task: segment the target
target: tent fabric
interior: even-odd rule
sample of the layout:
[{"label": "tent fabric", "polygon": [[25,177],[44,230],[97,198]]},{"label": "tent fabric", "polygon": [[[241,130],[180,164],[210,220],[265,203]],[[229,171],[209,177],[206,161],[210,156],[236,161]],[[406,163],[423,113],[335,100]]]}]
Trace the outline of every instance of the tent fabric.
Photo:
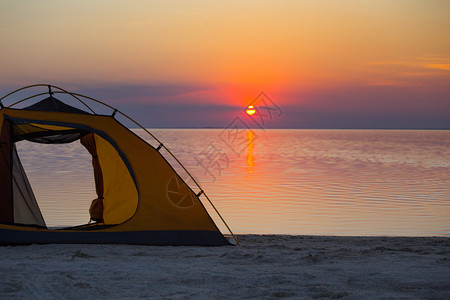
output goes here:
[{"label": "tent fabric", "polygon": [[100,164],[96,147],[95,138],[94,133],[89,134],[80,139],[80,143],[85,147],[92,156],[92,161],[96,191],[98,198],[94,199],[89,210],[92,220],[98,222],[103,222],[103,205],[104,193],[103,176]]},{"label": "tent fabric", "polygon": [[38,124],[28,123],[23,124],[15,124],[14,129],[14,138],[15,142],[23,140],[27,140],[31,142],[41,143],[48,144],[59,144],[70,143],[79,139],[86,133],[81,130],[72,128],[57,126],[49,126]]},{"label": "tent fabric", "polygon": [[12,182],[13,190],[13,199],[14,205],[13,209],[14,213],[14,223],[36,225],[46,227],[44,220],[38,205],[32,189],[18,155],[15,145],[13,148],[13,161],[12,174],[13,184]]},{"label": "tent fabric", "polygon": [[94,136],[98,160],[101,167],[103,178],[102,180],[103,184],[103,220],[104,224],[118,224],[123,222],[132,217],[137,208],[138,202],[138,194],[136,186],[127,168],[122,159],[112,145],[104,139],[95,134]]},{"label": "tent fabric", "polygon": [[[139,239],[138,232],[142,232],[141,238],[147,236],[156,238],[155,243],[188,244],[188,237],[197,244],[211,245],[228,244],[196,195],[157,150],[117,121],[113,116],[96,115],[75,111],[63,106],[51,96],[38,106],[34,105],[23,109],[1,108],[0,113],[0,142],[7,138],[9,131],[13,136],[9,140],[16,141],[17,137],[32,133],[36,135],[29,141],[35,141],[36,136],[53,138],[57,134],[70,132],[79,135],[82,143],[91,154],[98,198],[103,197],[103,217],[105,226],[98,230],[106,233],[133,232],[133,240]],[[0,174],[8,174],[7,167],[10,159],[5,149],[0,149]],[[8,201],[6,194],[0,194],[0,207],[5,206]],[[203,238],[209,239],[213,236],[217,238],[214,242],[202,241]],[[34,224],[42,224],[38,217],[34,215]],[[17,209],[26,212],[25,204]],[[14,143],[5,144],[5,148],[11,148]],[[14,171],[19,175],[23,170],[19,169]],[[29,208],[35,207],[27,201]],[[31,217],[27,214],[27,223]],[[164,231],[169,235],[164,238]],[[28,187],[25,181],[22,185]],[[14,218],[18,217],[15,211]],[[186,202],[192,205],[184,205]],[[59,142],[58,137],[55,142]]]},{"label": "tent fabric", "polygon": [[103,215],[104,207],[103,203],[103,199],[104,198],[100,197],[95,199],[91,202],[91,205],[89,209],[90,219],[95,222],[102,223],[104,222]]},{"label": "tent fabric", "polygon": [[3,115],[0,114],[0,124],[1,128],[0,133],[0,191],[1,198],[0,205],[0,222],[5,222],[10,223],[14,222],[13,206],[12,181],[12,158],[11,127],[10,122],[4,120]]},{"label": "tent fabric", "polygon": [[52,96],[49,96],[49,97],[42,100],[34,104],[27,107],[23,108],[24,110],[41,111],[63,112],[70,113],[72,113],[89,114],[85,111],[68,105]]}]

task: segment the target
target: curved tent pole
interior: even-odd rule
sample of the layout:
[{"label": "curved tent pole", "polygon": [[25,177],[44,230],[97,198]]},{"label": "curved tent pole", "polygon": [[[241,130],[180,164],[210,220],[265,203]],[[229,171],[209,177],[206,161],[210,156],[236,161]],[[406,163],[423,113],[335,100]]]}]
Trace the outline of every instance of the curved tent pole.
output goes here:
[{"label": "curved tent pole", "polygon": [[31,96],[27,97],[8,106],[6,107],[9,108],[10,108],[14,105],[21,103],[28,100],[39,96],[46,95],[49,93],[47,92],[43,93],[41,93],[35,94]]},{"label": "curved tent pole", "polygon": [[[15,93],[28,88],[40,86],[52,87],[57,89],[60,91],[51,91],[55,94],[58,93],[65,94],[69,94],[80,102],[90,110],[93,114],[97,114],[94,110],[78,97],[82,97],[90,100],[105,106],[113,110],[114,114],[118,113],[134,123],[148,134],[155,140],[159,143],[159,148],[164,148],[176,161],[188,175],[200,190],[199,197],[203,194],[228,230],[233,237],[237,244],[240,246],[240,244],[237,238],[232,231],[218,210],[208,196],[201,187],[200,185],[186,168],[178,159],[160,140],[144,127],[132,118],[127,115],[116,108],[105,103],[101,101],[91,97],[77,93],[69,92],[59,87],[47,84],[35,84],[18,89],[0,98],[0,104],[2,100]],[[35,97],[43,95],[48,94],[48,92],[44,93],[40,93],[26,98],[16,102],[8,106],[8,108]]]},{"label": "curved tent pole", "polygon": [[[22,90],[33,87],[40,86],[47,86],[49,85],[39,84],[34,84],[36,85],[31,85],[24,87],[18,89],[9,93],[1,98],[0,97],[0,101],[1,101],[11,95]],[[46,94],[48,93],[43,93]]]}]

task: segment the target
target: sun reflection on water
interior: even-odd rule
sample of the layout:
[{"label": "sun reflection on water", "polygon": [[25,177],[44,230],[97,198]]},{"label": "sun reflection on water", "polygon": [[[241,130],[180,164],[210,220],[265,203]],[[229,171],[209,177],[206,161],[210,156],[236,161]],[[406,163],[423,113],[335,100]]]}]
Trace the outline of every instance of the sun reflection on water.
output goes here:
[{"label": "sun reflection on water", "polygon": [[246,134],[247,140],[247,157],[246,162],[247,160],[247,165],[248,173],[254,173],[255,160],[254,159],[254,145],[255,135],[253,131],[251,130],[247,130]]}]

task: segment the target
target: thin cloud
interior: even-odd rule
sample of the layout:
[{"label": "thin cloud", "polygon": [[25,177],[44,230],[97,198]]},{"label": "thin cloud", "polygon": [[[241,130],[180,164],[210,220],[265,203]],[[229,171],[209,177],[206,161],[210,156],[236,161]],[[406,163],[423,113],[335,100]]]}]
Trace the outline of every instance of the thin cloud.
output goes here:
[{"label": "thin cloud", "polygon": [[446,57],[421,57],[416,59],[406,60],[384,60],[368,62],[363,67],[365,71],[373,75],[367,80],[366,85],[373,86],[433,86],[442,84],[446,87],[445,81],[450,82],[448,78],[448,72],[450,69],[450,59]]},{"label": "thin cloud", "polygon": [[124,101],[137,103],[154,102],[158,102],[168,100],[173,100],[178,98],[189,97],[196,94],[204,93],[210,90],[210,89],[206,87],[183,85],[120,85],[118,86],[108,86],[97,88],[91,88],[78,90],[82,94],[91,95],[104,99],[108,99],[115,102],[120,101]]},{"label": "thin cloud", "polygon": [[446,71],[450,71],[450,64],[429,64],[425,66],[428,68],[442,70]]}]

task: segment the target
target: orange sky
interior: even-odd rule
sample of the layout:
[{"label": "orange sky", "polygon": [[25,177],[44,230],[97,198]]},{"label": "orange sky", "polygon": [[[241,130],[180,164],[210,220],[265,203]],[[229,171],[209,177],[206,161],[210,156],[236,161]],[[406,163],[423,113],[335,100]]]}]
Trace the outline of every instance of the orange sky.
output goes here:
[{"label": "orange sky", "polygon": [[[397,88],[432,92],[433,97],[448,98],[450,89],[450,2],[446,1],[184,1],[4,1],[0,2],[0,35],[2,43],[0,50],[0,81],[2,89],[32,83],[48,82],[75,89],[90,88],[106,88],[110,86],[196,86],[190,93],[160,100],[187,104],[200,103],[241,106],[247,103],[262,90],[274,96],[280,105],[289,106],[302,105],[322,97],[310,95],[325,91],[367,87]],[[130,95],[129,101],[152,102],[156,99]],[[345,100],[336,98],[334,105]]]}]

